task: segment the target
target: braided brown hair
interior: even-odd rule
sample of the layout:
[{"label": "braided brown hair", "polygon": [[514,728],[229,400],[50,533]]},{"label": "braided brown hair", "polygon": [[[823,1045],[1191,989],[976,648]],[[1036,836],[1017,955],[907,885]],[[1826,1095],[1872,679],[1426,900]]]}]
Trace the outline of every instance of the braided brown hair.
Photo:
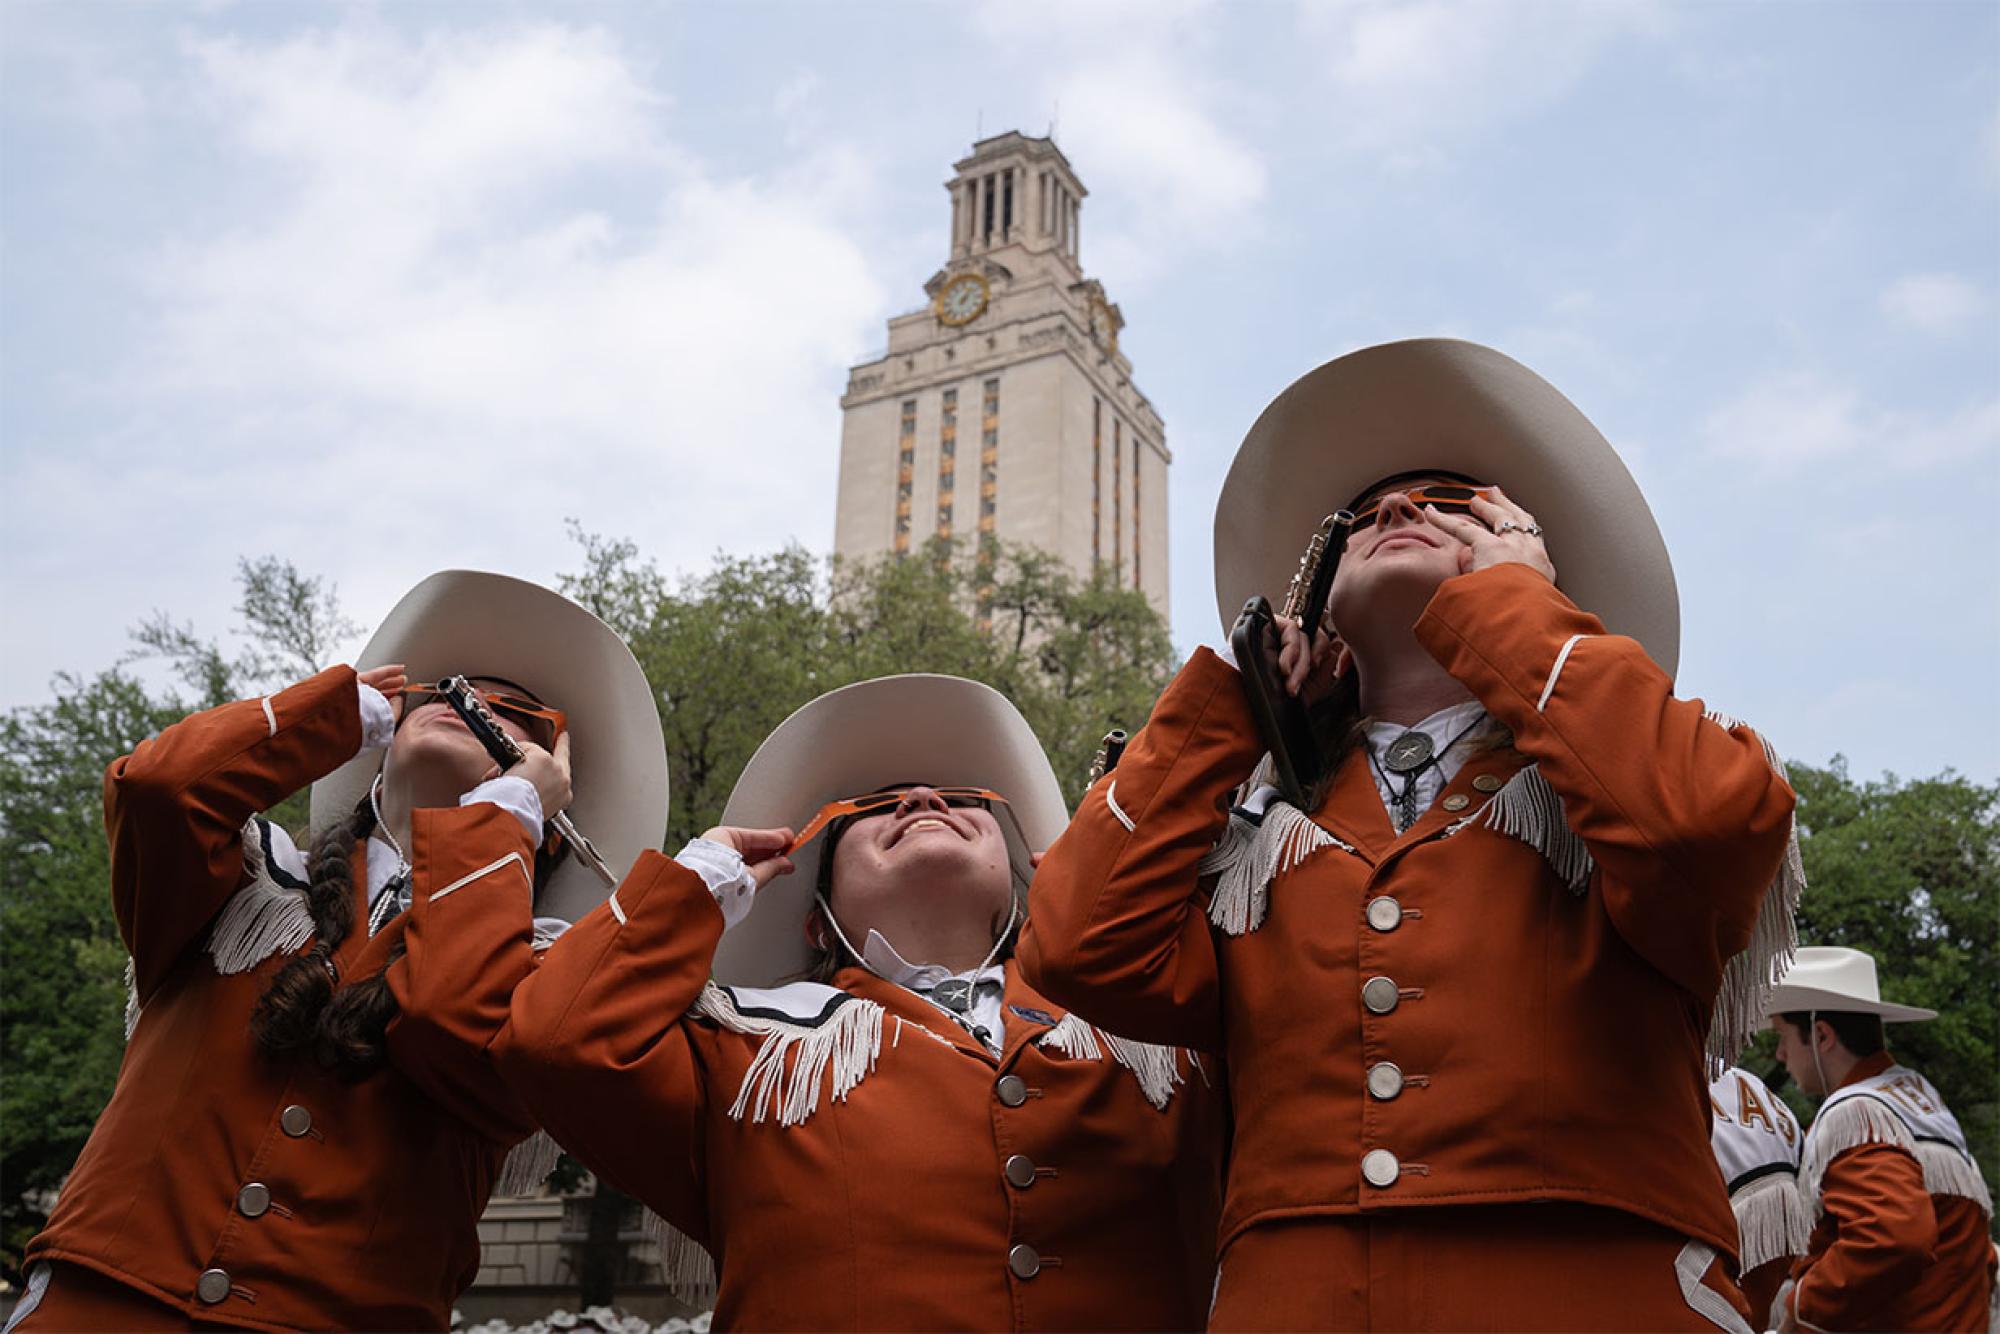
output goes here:
[{"label": "braided brown hair", "polygon": [[351,929],[354,891],[353,851],[373,831],[376,822],[372,802],[365,796],[346,821],[328,828],[312,843],[305,896],[316,938],[310,949],[286,962],[269,981],[251,1017],[251,1030],[260,1048],[272,1056],[290,1055],[311,1045],[319,1031],[324,1012],[335,994],[338,973],[332,957]]}]

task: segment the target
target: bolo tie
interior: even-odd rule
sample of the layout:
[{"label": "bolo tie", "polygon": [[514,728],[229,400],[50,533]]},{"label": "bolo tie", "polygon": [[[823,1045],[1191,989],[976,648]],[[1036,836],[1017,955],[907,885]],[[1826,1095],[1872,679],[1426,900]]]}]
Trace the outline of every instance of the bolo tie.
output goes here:
[{"label": "bolo tie", "polygon": [[[1483,713],[1439,750],[1430,735],[1418,729],[1407,730],[1391,741],[1378,757],[1371,744],[1370,757],[1392,791],[1391,817],[1396,833],[1404,833],[1418,819],[1417,798],[1417,781],[1427,771],[1438,764],[1458,743],[1487,720]],[[1400,790],[1396,789],[1392,775],[1402,780]]]},{"label": "bolo tie", "polygon": [[970,1014],[977,977],[976,971],[973,980],[947,978],[923,995],[934,1004],[950,1013],[959,1023],[989,1048],[995,1045],[992,1036],[985,1027],[972,1021]]}]

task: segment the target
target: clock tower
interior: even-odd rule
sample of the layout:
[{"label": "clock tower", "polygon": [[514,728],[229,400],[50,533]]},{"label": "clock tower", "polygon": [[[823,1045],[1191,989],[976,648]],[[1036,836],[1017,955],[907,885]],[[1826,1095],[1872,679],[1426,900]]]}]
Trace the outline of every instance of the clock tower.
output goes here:
[{"label": "clock tower", "polygon": [[846,559],[912,552],[934,537],[1027,544],[1056,554],[1082,578],[1103,564],[1119,582],[1140,589],[1164,616],[1168,606],[1166,481],[1170,460],[1159,415],[1133,382],[1130,363],[1119,348],[1122,312],[1081,266],[1080,225],[1084,188],[1054,141],[1011,132],[976,143],[946,186],[951,202],[949,259],[925,282],[926,306],[889,320],[887,353],[852,368],[845,394],[834,551]]}]

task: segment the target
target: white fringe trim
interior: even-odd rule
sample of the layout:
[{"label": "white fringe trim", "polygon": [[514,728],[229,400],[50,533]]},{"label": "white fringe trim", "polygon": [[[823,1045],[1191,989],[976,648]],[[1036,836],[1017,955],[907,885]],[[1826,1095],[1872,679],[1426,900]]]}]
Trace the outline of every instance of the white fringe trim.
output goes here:
[{"label": "white fringe trim", "polygon": [[706,1310],[714,1305],[719,1291],[719,1276],[712,1257],[703,1246],[649,1208],[643,1210],[643,1229],[658,1246],[664,1281],[675,1297],[687,1305]]},{"label": "white fringe trim", "polygon": [[124,970],[124,979],[127,993],[124,1017],[124,1027],[125,1039],[128,1045],[142,1015],[142,1007],[136,991],[136,961],[128,955]]},{"label": "white fringe trim", "polygon": [[1851,1096],[1822,1107],[1808,1133],[1799,1170],[1799,1194],[1810,1203],[1815,1219],[1823,1212],[1822,1186],[1824,1173],[1831,1161],[1845,1151],[1875,1142],[1901,1148],[1916,1157],[1918,1145],[1900,1117],[1873,1097]]},{"label": "white fringe trim", "polygon": [[748,1112],[754,1124],[774,1116],[783,1127],[801,1124],[818,1108],[823,1075],[831,1065],[831,1094],[842,1101],[873,1069],[880,1054],[884,1011],[880,1003],[854,998],[846,999],[824,1023],[812,1026],[739,1013],[727,991],[711,982],[705,986],[693,1009],[729,1031],[765,1038],[748,1069],[729,1115],[740,1122]]},{"label": "white fringe trim", "polygon": [[1035,1040],[1038,1046],[1053,1048],[1071,1059],[1101,1061],[1106,1047],[1116,1062],[1132,1072],[1144,1096],[1156,1109],[1164,1110],[1172,1098],[1174,1086],[1185,1081],[1178,1069],[1177,1049],[1128,1040],[1095,1028],[1072,1012]]},{"label": "white fringe trim", "polygon": [[1240,936],[1261,927],[1267,914],[1270,888],[1276,877],[1295,868],[1311,855],[1329,846],[1354,854],[1355,849],[1316,824],[1295,806],[1273,799],[1259,825],[1233,813],[1221,840],[1198,864],[1199,875],[1218,875],[1209,914],[1212,923],[1229,935]]},{"label": "white fringe trim", "polygon": [[504,1162],[493,1189],[493,1196],[511,1198],[539,1194],[542,1186],[555,1167],[562,1151],[560,1147],[547,1132],[539,1130],[511,1150]]},{"label": "white fringe trim", "polygon": [[1788,1172],[1777,1172],[1753,1180],[1730,1198],[1739,1233],[1740,1272],[1746,1272],[1777,1259],[1805,1255],[1812,1228],[1812,1217],[1800,1193],[1795,1176]]},{"label": "white fringe trim", "polygon": [[[1764,1023],[1763,999],[1780,974],[1788,968],[1798,946],[1794,916],[1806,883],[1795,818],[1790,823],[1785,852],[1775,876],[1764,892],[1749,946],[1726,963],[1706,1042],[1711,1077],[1736,1058]],[[1783,761],[1770,742],[1753,730],[1775,775],[1790,781]],[[1703,716],[1729,732],[1745,724],[1711,709]]]},{"label": "white fringe trim", "polygon": [[1484,826],[1536,848],[1572,894],[1583,894],[1596,868],[1584,840],[1569,827],[1561,797],[1540,772],[1537,764],[1529,764],[1509,779],[1482,809]]},{"label": "white fringe trim", "polygon": [[1968,1199],[1978,1205],[1990,1220],[1993,1212],[1993,1203],[1989,1189],[1976,1163],[1951,1145],[1930,1140],[1918,1140],[1916,1144],[1916,1156],[1924,1171],[1925,1189],[1932,1195],[1948,1195]]},{"label": "white fringe trim", "polygon": [[241,854],[248,882],[227,901],[210,932],[208,950],[218,975],[232,975],[247,971],[280,952],[295,953],[312,937],[314,927],[304,891],[278,885],[267,869],[257,817],[250,818],[241,831]]}]

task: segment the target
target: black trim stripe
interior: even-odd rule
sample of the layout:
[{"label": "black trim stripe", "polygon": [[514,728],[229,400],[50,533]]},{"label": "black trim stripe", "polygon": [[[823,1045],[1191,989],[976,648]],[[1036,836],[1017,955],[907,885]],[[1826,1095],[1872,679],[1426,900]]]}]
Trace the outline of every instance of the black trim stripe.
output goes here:
[{"label": "black trim stripe", "polygon": [[729,996],[733,1007],[739,1015],[776,1021],[807,1028],[817,1028],[830,1020],[840,1007],[856,998],[844,992],[838,993],[829,1000],[821,1012],[815,1017],[807,1019],[773,1008],[744,1005],[739,999],[736,989],[717,983],[719,989]]},{"label": "black trim stripe", "polygon": [[1739,1175],[1728,1183],[1727,1190],[1732,1196],[1741,1188],[1757,1180],[1782,1173],[1796,1178],[1798,1169],[1790,1163],[1775,1162],[1762,1165]]},{"label": "black trim stripe", "polygon": [[286,889],[303,890],[309,888],[308,881],[295,876],[279,864],[275,856],[272,841],[272,825],[269,820],[258,815],[255,819],[258,828],[265,872],[277,884]]}]

